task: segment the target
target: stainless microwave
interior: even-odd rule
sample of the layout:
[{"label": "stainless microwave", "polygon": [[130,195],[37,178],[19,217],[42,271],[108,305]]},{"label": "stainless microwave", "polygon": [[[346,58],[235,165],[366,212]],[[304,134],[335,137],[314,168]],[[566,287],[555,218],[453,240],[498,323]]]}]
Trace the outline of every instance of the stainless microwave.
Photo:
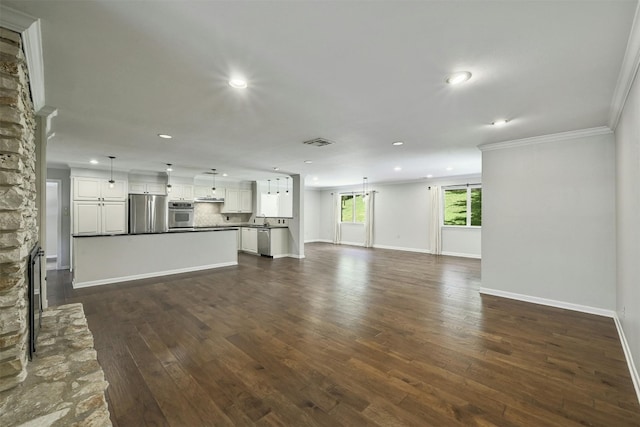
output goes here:
[{"label": "stainless microwave", "polygon": [[194,225],[194,202],[189,202],[180,201],[178,202],[169,202],[168,207],[168,229],[183,228],[192,228]]}]

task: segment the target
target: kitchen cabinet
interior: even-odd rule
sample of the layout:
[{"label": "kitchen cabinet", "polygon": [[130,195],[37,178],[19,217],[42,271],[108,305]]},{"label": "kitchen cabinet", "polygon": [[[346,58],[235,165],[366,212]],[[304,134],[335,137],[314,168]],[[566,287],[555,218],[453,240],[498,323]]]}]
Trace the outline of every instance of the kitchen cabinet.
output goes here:
[{"label": "kitchen cabinet", "polygon": [[127,205],[125,201],[113,202],[91,201],[76,201],[73,205],[73,234],[77,235],[88,234],[125,234],[127,231]]},{"label": "kitchen cabinet", "polygon": [[272,228],[270,231],[270,251],[271,255],[275,258],[287,256],[289,252],[289,228]]},{"label": "kitchen cabinet", "polygon": [[293,204],[292,200],[293,198],[291,193],[287,194],[282,194],[282,192],[279,196],[278,205],[278,217],[282,217],[293,218]]},{"label": "kitchen cabinet", "polygon": [[129,194],[143,194],[162,195],[166,195],[166,185],[157,183],[129,183]]},{"label": "kitchen cabinet", "polygon": [[249,227],[242,227],[241,246],[242,250],[246,252],[257,253],[257,245],[258,247],[257,238],[257,229]]},{"label": "kitchen cabinet", "polygon": [[208,186],[195,186],[194,189],[194,194],[195,198],[208,198],[213,197],[212,188]]},{"label": "kitchen cabinet", "polygon": [[194,200],[194,186],[186,184],[172,184],[172,188],[168,195],[169,200]]},{"label": "kitchen cabinet", "polygon": [[224,213],[249,213],[253,211],[252,194],[252,190],[242,189],[226,189],[225,200],[221,212]]},{"label": "kitchen cabinet", "polygon": [[127,181],[123,180],[115,180],[113,188],[110,187],[108,179],[104,178],[82,177],[73,177],[73,200],[114,201],[122,201],[126,200],[127,194]]}]

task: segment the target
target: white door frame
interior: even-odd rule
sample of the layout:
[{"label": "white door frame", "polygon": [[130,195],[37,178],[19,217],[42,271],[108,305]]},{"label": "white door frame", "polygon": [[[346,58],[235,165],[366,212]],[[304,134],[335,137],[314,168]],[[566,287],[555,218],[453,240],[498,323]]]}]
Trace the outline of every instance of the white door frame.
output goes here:
[{"label": "white door frame", "polygon": [[[57,240],[56,244],[57,250],[56,269],[59,270],[62,268],[62,260],[61,262],[62,254],[62,180],[58,179],[47,179],[46,181],[47,183],[51,182],[57,184],[57,225]],[[46,203],[46,196],[45,201]]]}]

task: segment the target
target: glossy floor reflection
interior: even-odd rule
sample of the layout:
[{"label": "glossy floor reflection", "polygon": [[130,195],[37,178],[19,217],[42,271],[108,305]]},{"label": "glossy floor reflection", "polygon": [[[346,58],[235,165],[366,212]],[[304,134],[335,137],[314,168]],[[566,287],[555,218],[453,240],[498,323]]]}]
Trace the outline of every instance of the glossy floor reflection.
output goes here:
[{"label": "glossy floor reflection", "polygon": [[306,259],[270,259],[241,254],[238,266],[73,291],[68,283],[68,272],[49,272],[50,303],[83,302],[101,362],[111,385],[107,392],[114,425],[350,425],[500,425],[578,425],[611,426],[640,425],[640,410],[612,319],[480,295],[480,260],[323,244],[306,245]]}]

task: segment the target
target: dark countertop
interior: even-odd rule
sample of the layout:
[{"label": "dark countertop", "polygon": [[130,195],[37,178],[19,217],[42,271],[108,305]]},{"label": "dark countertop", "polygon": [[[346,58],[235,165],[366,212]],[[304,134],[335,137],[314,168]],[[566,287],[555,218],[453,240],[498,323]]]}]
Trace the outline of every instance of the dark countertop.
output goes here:
[{"label": "dark countertop", "polygon": [[106,237],[129,236],[138,236],[158,234],[172,234],[177,233],[200,232],[211,232],[233,230],[237,230],[241,227],[237,226],[217,226],[213,227],[202,227],[194,228],[174,229],[167,232],[142,233],[110,234],[93,234],[71,235],[75,238],[92,237]]},{"label": "dark countertop", "polygon": [[185,232],[199,232],[216,231],[237,230],[243,227],[262,229],[269,229],[288,228],[288,225],[279,224],[266,226],[255,224],[247,224],[243,225],[224,225],[216,226],[200,227],[177,229],[173,229],[166,232],[142,233],[138,233],[134,234],[130,233],[124,234],[92,234],[72,235],[72,237],[82,238],[83,237],[102,237],[125,236],[141,235],[160,234],[187,233]]}]

